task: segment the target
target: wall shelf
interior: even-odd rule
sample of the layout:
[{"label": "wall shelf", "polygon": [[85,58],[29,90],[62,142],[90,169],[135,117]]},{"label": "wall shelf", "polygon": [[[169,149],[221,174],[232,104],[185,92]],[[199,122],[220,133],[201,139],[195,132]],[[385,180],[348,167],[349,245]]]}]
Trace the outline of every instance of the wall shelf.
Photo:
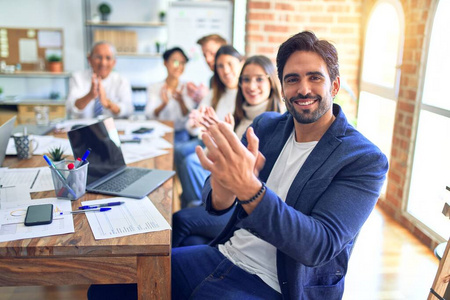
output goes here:
[{"label": "wall shelf", "polygon": [[166,23],[158,22],[112,22],[106,21],[96,22],[88,20],[87,22],[86,20],[86,26],[97,27],[166,27]]}]

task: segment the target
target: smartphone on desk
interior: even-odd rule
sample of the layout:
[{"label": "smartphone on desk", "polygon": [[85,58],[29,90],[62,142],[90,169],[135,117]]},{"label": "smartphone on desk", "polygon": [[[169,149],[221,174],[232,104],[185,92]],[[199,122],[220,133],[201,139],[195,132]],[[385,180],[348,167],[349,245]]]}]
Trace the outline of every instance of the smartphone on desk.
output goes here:
[{"label": "smartphone on desk", "polygon": [[26,225],[24,226],[31,226],[48,224],[52,223],[53,217],[53,204],[42,204],[40,205],[32,205],[28,206],[24,224]]},{"label": "smartphone on desk", "polygon": [[136,130],[132,131],[133,134],[140,134],[151,133],[154,129],[152,128],[142,127]]}]

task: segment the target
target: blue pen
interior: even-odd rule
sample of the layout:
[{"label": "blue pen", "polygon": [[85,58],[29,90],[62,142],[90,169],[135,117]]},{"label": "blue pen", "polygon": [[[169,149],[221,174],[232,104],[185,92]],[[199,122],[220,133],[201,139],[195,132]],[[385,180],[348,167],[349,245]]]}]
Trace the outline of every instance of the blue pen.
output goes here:
[{"label": "blue pen", "polygon": [[85,152],[81,160],[82,161],[80,165],[80,166],[84,164],[91,151],[91,148],[88,148]]},{"label": "blue pen", "polygon": [[[80,213],[84,213],[88,212],[93,211],[103,212],[111,210],[111,208],[96,208],[98,209],[81,210],[77,210],[69,212],[68,213],[75,214]],[[68,214],[64,212],[63,212],[58,213],[61,215]]]},{"label": "blue pen", "polygon": [[115,206],[120,205],[126,203],[123,201],[119,201],[117,202],[113,202],[101,204],[94,205],[90,206],[91,205],[84,206],[80,206],[79,209],[82,210],[97,208],[102,207]]},{"label": "blue pen", "polygon": [[74,198],[78,198],[77,197],[75,193],[70,187],[67,183],[65,178],[55,166],[51,160],[45,155],[43,155],[44,158],[49,165],[55,172],[60,179],[62,183],[64,186]]}]

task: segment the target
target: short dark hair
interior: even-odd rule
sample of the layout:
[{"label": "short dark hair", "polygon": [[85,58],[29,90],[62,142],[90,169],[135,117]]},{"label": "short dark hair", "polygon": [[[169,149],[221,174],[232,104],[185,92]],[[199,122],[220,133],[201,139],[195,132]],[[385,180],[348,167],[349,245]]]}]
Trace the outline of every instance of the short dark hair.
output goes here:
[{"label": "short dark hair", "polygon": [[184,52],[180,47],[173,47],[173,48],[166,50],[163,54],[163,60],[167,62],[172,54],[175,52],[180,52],[184,57],[187,63],[189,60],[187,56]]},{"label": "short dark hair", "polygon": [[221,45],[223,45],[227,44],[227,41],[221,36],[217,34],[212,34],[204,36],[197,41],[197,45],[198,44],[202,46],[206,43],[210,41],[213,41]]},{"label": "short dark hair", "polygon": [[332,44],[325,40],[319,40],[314,33],[307,31],[303,31],[291,37],[283,43],[281,45],[278,51],[276,60],[277,64],[278,77],[281,83],[283,83],[282,78],[284,69],[286,62],[291,55],[293,53],[297,51],[305,51],[317,53],[326,63],[331,82],[333,82],[339,75],[339,66],[337,50]]}]

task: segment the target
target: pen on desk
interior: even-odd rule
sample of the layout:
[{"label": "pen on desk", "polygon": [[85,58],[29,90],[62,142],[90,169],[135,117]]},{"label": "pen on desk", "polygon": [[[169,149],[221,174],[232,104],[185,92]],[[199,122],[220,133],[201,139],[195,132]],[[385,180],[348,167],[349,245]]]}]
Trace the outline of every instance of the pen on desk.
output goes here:
[{"label": "pen on desk", "polygon": [[30,187],[30,189],[32,189],[39,175],[40,171],[40,168],[37,172],[37,173]]},{"label": "pen on desk", "polygon": [[80,206],[79,209],[82,210],[91,209],[95,208],[104,207],[115,206],[120,205],[126,203],[123,201],[120,201],[116,202],[105,203],[101,204],[93,205]]},{"label": "pen on desk", "polygon": [[82,161],[80,165],[79,166],[83,165],[85,162],[91,151],[91,148],[88,148],[85,152],[82,158],[81,159]]},{"label": "pen on desk", "polygon": [[78,198],[77,197],[74,191],[70,187],[67,183],[65,178],[55,166],[51,160],[45,155],[43,155],[44,158],[49,165],[55,172],[56,174],[60,179],[63,185],[69,192],[74,198]]},{"label": "pen on desk", "polygon": [[103,212],[111,210],[112,209],[108,207],[105,207],[101,208],[92,209],[84,210],[77,210],[65,213],[66,212],[60,212],[60,216],[61,215],[69,213],[74,214],[80,213],[84,213],[94,211]]}]

